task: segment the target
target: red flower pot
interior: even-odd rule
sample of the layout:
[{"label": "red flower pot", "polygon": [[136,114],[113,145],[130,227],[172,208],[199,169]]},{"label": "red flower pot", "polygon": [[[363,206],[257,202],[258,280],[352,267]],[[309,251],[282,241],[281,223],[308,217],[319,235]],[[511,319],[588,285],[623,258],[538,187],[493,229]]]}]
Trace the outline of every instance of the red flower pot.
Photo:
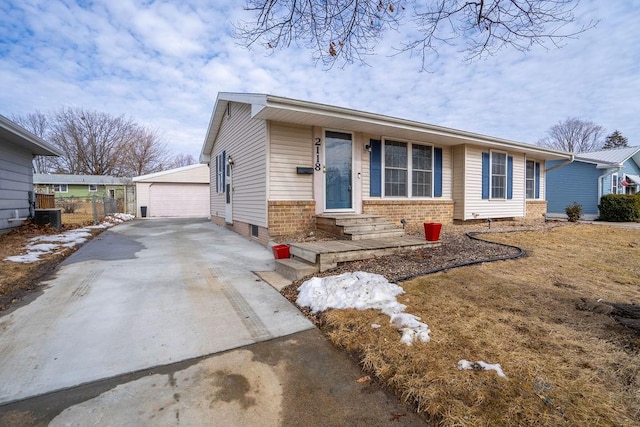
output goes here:
[{"label": "red flower pot", "polygon": [[424,223],[425,237],[427,241],[438,241],[442,225],[441,223]]}]

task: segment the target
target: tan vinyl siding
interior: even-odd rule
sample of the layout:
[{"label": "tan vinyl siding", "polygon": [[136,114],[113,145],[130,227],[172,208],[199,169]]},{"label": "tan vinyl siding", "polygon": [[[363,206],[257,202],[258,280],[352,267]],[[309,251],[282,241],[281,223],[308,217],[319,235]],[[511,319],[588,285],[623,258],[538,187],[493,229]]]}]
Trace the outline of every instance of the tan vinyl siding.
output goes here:
[{"label": "tan vinyl siding", "polygon": [[541,162],[540,160],[540,195],[539,200],[546,200],[546,175],[545,171],[546,167],[546,163],[543,159]]},{"label": "tan vinyl siding", "polygon": [[233,158],[235,163],[233,171],[233,219],[247,223],[267,227],[266,184],[266,154],[267,128],[265,120],[251,119],[251,108],[249,104],[230,103],[230,115],[224,115],[210,160],[211,180],[211,214],[215,216],[224,216],[225,208],[225,194],[216,192],[216,176],[215,157],[224,151]]},{"label": "tan vinyl siding", "polygon": [[452,147],[442,147],[442,161],[443,165],[442,176],[442,197],[437,198],[438,200],[447,199],[452,199],[453,197],[452,189],[453,169],[453,164]]},{"label": "tan vinyl siding", "polygon": [[313,200],[313,175],[297,174],[297,167],[306,167],[313,168],[313,143],[312,128],[307,126],[298,126],[279,123],[271,123],[269,128],[270,136],[270,143],[269,154],[270,158],[269,175],[269,200],[282,201],[306,201]]},{"label": "tan vinyl siding", "polygon": [[465,167],[466,147],[462,145],[452,147],[453,157],[453,193],[452,197],[455,203],[454,208],[454,219],[461,220],[465,218],[464,212],[465,210]]},{"label": "tan vinyl siding", "polygon": [[151,183],[144,183],[140,182],[135,184],[136,186],[136,192],[137,216],[141,216],[141,206],[149,206],[150,202],[150,189]]},{"label": "tan vinyl siding", "polygon": [[364,148],[364,144],[369,144],[371,139],[379,139],[379,137],[373,137],[368,135],[362,136],[363,146],[361,156],[361,171],[362,199],[370,199],[370,159],[371,153]]},{"label": "tan vinyl siding", "polygon": [[520,217],[524,216],[525,204],[525,180],[524,176],[525,170],[525,159],[524,155],[506,152],[508,156],[513,156],[514,160],[513,167],[513,199],[490,200],[482,199],[482,152],[488,152],[489,150],[473,146],[468,146],[465,159],[466,169],[466,181],[465,190],[466,194],[465,203],[465,215],[464,219],[501,218]]}]

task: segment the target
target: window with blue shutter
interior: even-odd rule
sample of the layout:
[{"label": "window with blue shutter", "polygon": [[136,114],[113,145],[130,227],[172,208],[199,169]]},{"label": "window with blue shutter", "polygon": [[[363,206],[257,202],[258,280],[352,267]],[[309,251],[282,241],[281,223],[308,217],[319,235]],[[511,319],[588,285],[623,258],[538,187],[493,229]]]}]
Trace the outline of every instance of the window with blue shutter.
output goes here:
[{"label": "window with blue shutter", "polygon": [[215,183],[216,193],[220,192],[219,191],[219,156],[215,156]]},{"label": "window with blue shutter", "polygon": [[435,147],[434,150],[434,197],[442,197],[442,193],[443,181],[442,183],[443,155],[442,148]]},{"label": "window with blue shutter", "polygon": [[538,199],[540,198],[540,174],[541,166],[540,162],[536,162],[535,165],[535,198]]},{"label": "window with blue shutter", "polygon": [[513,158],[512,156],[508,156],[507,161],[507,199],[513,199]]},{"label": "window with blue shutter", "polygon": [[483,152],[482,155],[482,199],[490,199],[490,154],[487,152]]},{"label": "window with blue shutter", "polygon": [[382,168],[381,161],[381,141],[377,140],[371,139],[369,144],[371,149],[370,160],[370,196],[375,197],[381,197],[381,185],[382,179],[381,172]]}]

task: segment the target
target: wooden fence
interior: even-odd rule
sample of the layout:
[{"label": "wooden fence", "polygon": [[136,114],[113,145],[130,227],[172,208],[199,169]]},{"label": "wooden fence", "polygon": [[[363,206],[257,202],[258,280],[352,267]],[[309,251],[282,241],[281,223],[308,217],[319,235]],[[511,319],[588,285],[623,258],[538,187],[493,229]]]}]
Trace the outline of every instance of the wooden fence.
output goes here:
[{"label": "wooden fence", "polygon": [[36,209],[55,209],[55,201],[54,194],[36,193]]}]

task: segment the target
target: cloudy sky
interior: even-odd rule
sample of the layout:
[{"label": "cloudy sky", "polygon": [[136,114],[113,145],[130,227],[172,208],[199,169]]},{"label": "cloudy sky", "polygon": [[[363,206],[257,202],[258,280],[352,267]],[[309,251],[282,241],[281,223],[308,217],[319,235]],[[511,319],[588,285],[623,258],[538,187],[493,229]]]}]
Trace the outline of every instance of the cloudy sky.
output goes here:
[{"label": "cloudy sky", "polygon": [[389,56],[394,34],[384,39],[381,54],[368,59],[368,65],[356,64],[325,70],[311,61],[311,53],[294,47],[269,55],[260,47],[249,50],[236,45],[232,25],[245,16],[240,0],[192,0],[178,1],[134,0],[7,0],[0,2],[0,114],[10,118],[39,110],[46,113],[64,107],[77,107],[128,116],[160,133],[174,154],[188,154],[198,157],[218,92],[253,92],[270,94],[364,110],[535,144],[553,124],[572,116],[602,125],[608,134],[617,129],[634,145],[640,145],[640,0],[608,2],[597,0],[582,0],[576,13],[582,23],[599,20],[597,27],[570,41],[561,49],[534,49],[527,54],[506,50],[490,58],[468,64],[456,49],[442,49],[430,72],[420,72],[420,59],[409,55]]}]

